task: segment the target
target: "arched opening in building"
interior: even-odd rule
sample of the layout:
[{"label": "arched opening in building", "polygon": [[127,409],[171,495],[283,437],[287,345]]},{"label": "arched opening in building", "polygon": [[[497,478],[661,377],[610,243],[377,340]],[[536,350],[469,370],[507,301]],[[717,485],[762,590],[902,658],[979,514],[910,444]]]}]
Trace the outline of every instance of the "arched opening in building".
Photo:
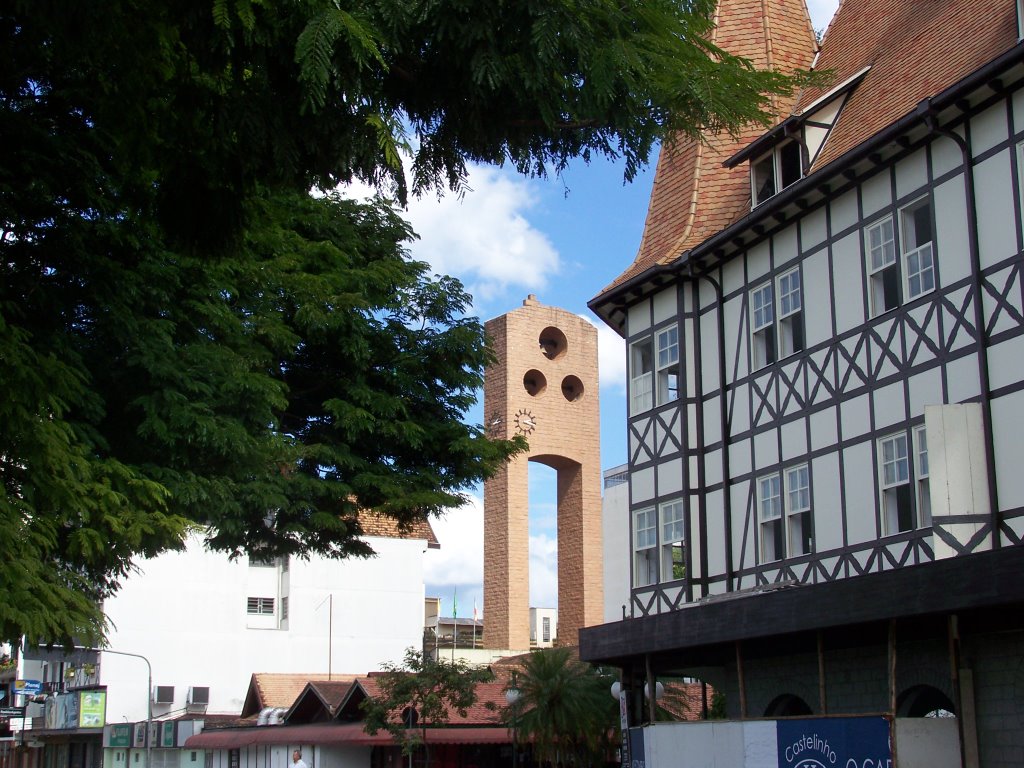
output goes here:
[{"label": "arched opening in building", "polygon": [[907,689],[901,693],[897,699],[896,717],[936,717],[943,718],[956,716],[954,706],[950,699],[941,691],[933,686],[922,684]]},{"label": "arched opening in building", "polygon": [[770,702],[765,711],[764,716],[773,718],[784,717],[795,717],[812,715],[813,713],[809,705],[801,698],[793,694],[786,693],[778,696]]},{"label": "arched opening in building", "polygon": [[553,467],[532,459],[529,463],[529,585],[530,625],[530,644],[532,648],[552,646],[557,636],[558,578],[558,489],[558,473]]}]

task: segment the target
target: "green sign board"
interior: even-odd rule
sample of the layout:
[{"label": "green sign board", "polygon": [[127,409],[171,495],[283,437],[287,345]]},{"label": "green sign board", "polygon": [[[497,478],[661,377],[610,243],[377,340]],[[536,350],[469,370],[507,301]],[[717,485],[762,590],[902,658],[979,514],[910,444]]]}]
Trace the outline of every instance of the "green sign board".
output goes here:
[{"label": "green sign board", "polygon": [[163,747],[175,747],[174,733],[175,721],[166,721],[161,724],[161,732],[160,745]]},{"label": "green sign board", "polygon": [[80,691],[78,727],[83,728],[102,728],[105,724],[106,691]]},{"label": "green sign board", "polygon": [[116,724],[111,726],[109,742],[109,747],[130,747],[132,740],[132,724]]}]

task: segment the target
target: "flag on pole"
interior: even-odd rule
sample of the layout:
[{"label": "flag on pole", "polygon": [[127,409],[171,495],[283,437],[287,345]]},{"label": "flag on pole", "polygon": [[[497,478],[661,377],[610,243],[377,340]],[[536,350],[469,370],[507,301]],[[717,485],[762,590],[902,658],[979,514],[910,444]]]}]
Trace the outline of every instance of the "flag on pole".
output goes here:
[{"label": "flag on pole", "polygon": [[457,618],[457,586],[453,590],[453,618]]}]

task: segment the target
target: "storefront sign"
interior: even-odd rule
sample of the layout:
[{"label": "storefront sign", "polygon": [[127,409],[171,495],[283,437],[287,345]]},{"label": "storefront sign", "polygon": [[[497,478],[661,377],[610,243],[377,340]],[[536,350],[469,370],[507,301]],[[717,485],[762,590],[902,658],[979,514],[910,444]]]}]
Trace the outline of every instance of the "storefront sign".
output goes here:
[{"label": "storefront sign", "polygon": [[78,728],[102,728],[105,724],[106,691],[79,691]]},{"label": "storefront sign", "polygon": [[123,723],[110,726],[109,747],[130,747],[132,739],[132,724],[127,724]]},{"label": "storefront sign", "polygon": [[776,721],[779,768],[892,768],[892,756],[890,740],[890,722],[883,717],[816,718]]}]

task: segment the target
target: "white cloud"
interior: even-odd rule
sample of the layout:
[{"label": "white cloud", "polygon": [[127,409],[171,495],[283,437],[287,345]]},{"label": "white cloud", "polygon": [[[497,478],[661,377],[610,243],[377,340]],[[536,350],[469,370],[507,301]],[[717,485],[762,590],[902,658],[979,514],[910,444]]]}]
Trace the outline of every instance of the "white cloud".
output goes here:
[{"label": "white cloud", "polygon": [[[451,615],[453,592],[458,589],[459,616],[471,617],[474,602],[480,610],[480,616],[484,616],[483,591],[483,501],[473,496],[466,505],[448,512],[447,516],[431,521],[441,549],[427,551],[424,566],[427,595],[442,597],[442,613]],[[557,607],[557,540],[541,532],[529,537],[530,605],[536,607]]]},{"label": "white cloud", "polygon": [[614,391],[625,393],[626,389],[626,371],[625,342],[623,338],[610,327],[603,323],[595,323],[593,319],[585,315],[578,315],[584,320],[596,327],[598,335],[598,346],[599,386],[602,393]]},{"label": "white cloud", "polygon": [[432,525],[441,547],[436,550],[428,550],[424,561],[424,578],[429,585],[446,586],[483,583],[483,500],[472,496],[467,504],[449,511],[444,517],[433,519]]},{"label": "white cloud", "polygon": [[549,608],[557,607],[557,541],[545,535],[538,535],[529,537],[530,607]]},{"label": "white cloud", "polygon": [[625,393],[626,389],[626,362],[625,341],[610,327],[602,323],[597,326],[598,334],[599,374],[600,388],[603,393],[614,391]]},{"label": "white cloud", "polygon": [[[546,235],[528,221],[525,213],[538,204],[537,193],[527,180],[488,166],[469,166],[468,190],[461,196],[449,193],[440,198],[431,194],[411,199],[403,214],[420,238],[409,245],[413,258],[429,263],[434,272],[458,277],[473,296],[476,310],[510,291],[523,294],[541,292],[562,269],[561,256]],[[364,186],[352,185],[346,192],[354,197],[368,197],[371,191]]]},{"label": "white cloud", "polygon": [[503,175],[499,170],[487,167],[471,167],[469,178],[469,191],[461,198],[450,194],[440,199],[428,196],[410,201],[407,214],[413,228],[422,238],[411,247],[414,257],[429,262],[436,272],[459,276],[478,302],[486,302],[511,288],[526,292],[538,292],[547,286],[549,278],[561,270],[561,257],[546,236],[530,224],[524,214],[537,203],[526,180]]}]

